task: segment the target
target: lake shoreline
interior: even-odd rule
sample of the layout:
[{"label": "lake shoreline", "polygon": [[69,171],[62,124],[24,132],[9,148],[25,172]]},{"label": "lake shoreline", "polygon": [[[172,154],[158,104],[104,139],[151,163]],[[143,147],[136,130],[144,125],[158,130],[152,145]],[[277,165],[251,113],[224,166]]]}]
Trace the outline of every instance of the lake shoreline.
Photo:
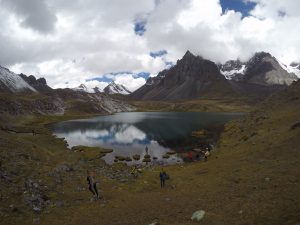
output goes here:
[{"label": "lake shoreline", "polygon": [[[52,125],[51,129],[55,135],[66,140],[70,147],[79,146],[99,147],[105,149],[114,149],[113,153],[107,154],[102,157],[110,165],[118,161],[125,162],[129,165],[142,164],[146,162],[150,164],[154,163],[159,165],[176,164],[180,164],[184,161],[190,161],[191,153],[195,148],[204,150],[209,149],[216,144],[222,132],[224,125],[227,121],[245,116],[244,113],[233,112],[229,113],[212,112],[127,112],[110,115],[100,116],[84,119],[63,121]],[[200,135],[191,135],[197,131],[205,132]],[[195,158],[199,158],[202,154],[193,154]],[[132,155],[138,155],[140,159],[134,159]],[[172,152],[179,153],[167,155],[167,152]],[[147,155],[147,159],[143,158]],[[188,157],[187,152],[190,152]]]}]

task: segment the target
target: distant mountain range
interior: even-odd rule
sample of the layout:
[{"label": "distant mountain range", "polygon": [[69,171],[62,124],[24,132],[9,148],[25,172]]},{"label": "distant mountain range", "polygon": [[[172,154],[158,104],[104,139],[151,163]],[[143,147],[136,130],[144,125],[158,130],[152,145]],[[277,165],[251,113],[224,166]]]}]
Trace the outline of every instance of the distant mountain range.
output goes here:
[{"label": "distant mountain range", "polygon": [[257,53],[247,62],[242,62],[238,60],[231,60],[222,65],[217,65],[213,62],[192,54],[191,52],[187,51],[183,58],[177,61],[176,65],[169,69],[161,72],[155,77],[152,77],[147,80],[146,84],[134,92],[130,95],[133,99],[144,100],[174,100],[200,98],[211,98],[240,97],[238,96],[260,98],[265,97],[289,85],[298,79],[297,75],[300,67],[298,63],[288,66],[283,65],[274,57],[268,53],[262,52]]},{"label": "distant mountain range", "polygon": [[101,113],[111,113],[134,110],[135,108],[124,102],[113,99],[109,96],[94,89],[95,93],[88,93],[88,89],[83,85],[82,85],[76,89],[53,89],[48,86],[46,80],[43,78],[36,79],[33,75],[27,76],[23,74],[18,75],[3,67],[0,67],[0,114],[18,115],[29,114],[66,114]]},{"label": "distant mountain range", "polygon": [[[46,79],[42,78],[36,79],[33,75],[27,76],[23,74],[18,75],[5,68],[0,66],[0,93],[40,93],[55,98],[59,98],[70,103],[72,98],[77,98],[78,101],[85,100],[96,113],[100,108],[106,111],[117,110],[117,106],[107,110],[105,105],[99,105],[98,99],[103,100],[104,96],[115,94],[129,95],[130,98],[138,100],[158,100],[163,101],[202,98],[224,98],[229,97],[233,98],[244,97],[248,98],[261,99],[266,97],[273,93],[283,89],[300,78],[300,64],[296,63],[286,66],[270,54],[265,52],[260,52],[253,55],[246,63],[239,60],[230,60],[223,64],[217,64],[211,61],[194,55],[188,50],[183,57],[172,67],[162,71],[155,77],[150,77],[144,85],[132,93],[125,86],[112,82],[102,90],[99,87],[89,88],[82,84],[79,87],[71,89],[53,89],[47,85]],[[110,102],[106,98],[105,102]]]},{"label": "distant mountain range", "polygon": [[241,81],[248,83],[263,85],[290,85],[294,81],[298,79],[297,75],[300,75],[300,68],[299,64],[291,64],[290,66],[286,66],[275,58],[271,54],[263,52],[259,52],[254,55],[248,62],[242,62],[238,60],[231,60],[222,65],[218,65],[220,71],[226,78],[230,80]]},{"label": "distant mountain range", "polygon": [[113,81],[109,84],[102,90],[98,87],[97,86],[93,88],[88,88],[86,85],[82,84],[75,88],[71,88],[76,91],[80,91],[88,93],[99,93],[101,92],[109,95],[118,94],[127,95],[131,93],[124,85],[118,84],[117,84]]}]

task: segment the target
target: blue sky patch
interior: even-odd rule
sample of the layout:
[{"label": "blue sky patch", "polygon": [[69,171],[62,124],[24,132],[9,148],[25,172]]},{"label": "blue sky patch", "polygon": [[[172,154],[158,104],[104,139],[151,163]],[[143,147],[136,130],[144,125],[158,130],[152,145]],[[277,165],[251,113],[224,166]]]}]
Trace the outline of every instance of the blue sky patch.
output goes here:
[{"label": "blue sky patch", "polygon": [[255,7],[256,3],[252,2],[245,2],[242,0],[220,0],[220,3],[222,7],[223,12],[224,14],[226,10],[233,10],[242,13],[243,18],[244,17],[248,16],[250,11]]},{"label": "blue sky patch", "polygon": [[165,50],[159,50],[161,51],[151,52],[150,51],[149,55],[154,58],[163,56],[164,55],[168,54],[169,53]]},{"label": "blue sky patch", "polygon": [[145,20],[141,20],[139,21],[135,21],[134,26],[134,31],[136,35],[143,36],[143,35],[146,31],[146,25],[147,21]]},{"label": "blue sky patch", "polygon": [[142,77],[143,78],[147,80],[150,75],[150,73],[148,72],[143,72],[135,73],[127,71],[122,71],[124,72],[114,72],[97,77],[89,79],[86,80],[86,82],[92,81],[96,80],[96,81],[109,83],[113,81],[114,80],[113,77],[119,75],[123,75],[127,74],[131,75],[136,78]]},{"label": "blue sky patch", "polygon": [[175,64],[174,63],[170,61],[166,61],[165,64],[166,64],[166,68],[170,68],[174,66]]},{"label": "blue sky patch", "polygon": [[101,77],[99,77],[88,79],[86,81],[86,82],[90,81],[94,81],[95,80],[100,82],[104,82],[108,83],[112,82],[112,79],[105,76]]},{"label": "blue sky patch", "polygon": [[148,72],[141,72],[139,73],[138,73],[134,76],[137,77],[142,77],[147,80],[150,75],[150,73]]}]

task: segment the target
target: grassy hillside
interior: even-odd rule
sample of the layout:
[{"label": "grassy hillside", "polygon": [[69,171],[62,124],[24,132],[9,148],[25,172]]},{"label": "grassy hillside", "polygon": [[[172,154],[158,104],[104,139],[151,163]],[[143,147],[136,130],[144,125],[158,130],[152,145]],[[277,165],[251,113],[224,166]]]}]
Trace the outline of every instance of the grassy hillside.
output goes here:
[{"label": "grassy hillside", "polygon": [[207,112],[249,112],[255,108],[255,104],[245,101],[245,99],[236,99],[227,98],[223,99],[197,99],[181,101],[167,101],[169,102],[161,101],[129,101],[130,104],[136,107],[138,111],[163,111],[188,112],[192,111]]},{"label": "grassy hillside", "polygon": [[[276,225],[280,224],[294,225],[300,222],[300,124],[300,83],[298,82],[283,93],[271,97],[257,110],[241,120],[228,123],[218,145],[207,162],[196,162],[182,165],[164,167],[171,177],[165,189],[160,189],[158,174],[161,168],[144,168],[142,173],[135,179],[130,173],[130,168],[118,163],[112,167],[104,164],[97,152],[75,152],[68,149],[64,140],[55,138],[44,126],[45,123],[68,118],[56,117],[27,118],[20,123],[17,119],[14,124],[14,131],[0,130],[1,189],[0,214],[1,219],[0,224],[96,224],[115,225],[150,224],[157,221],[164,225],[187,225],[198,224],[190,219],[193,213],[198,210],[206,210],[204,218],[199,224],[213,225],[226,224]],[[86,187],[86,169],[93,169],[100,180],[100,188],[103,198],[95,202],[90,200],[91,196]],[[29,132],[33,128],[39,133],[34,136]],[[156,107],[170,107],[168,102]]]}]

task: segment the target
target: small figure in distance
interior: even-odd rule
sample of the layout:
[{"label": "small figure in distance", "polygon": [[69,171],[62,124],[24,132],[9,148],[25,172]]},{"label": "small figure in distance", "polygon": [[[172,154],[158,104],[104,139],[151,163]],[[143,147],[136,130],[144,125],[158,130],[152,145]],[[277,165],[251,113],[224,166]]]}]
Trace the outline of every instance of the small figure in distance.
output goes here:
[{"label": "small figure in distance", "polygon": [[97,200],[99,197],[98,191],[97,188],[97,183],[99,183],[95,180],[95,176],[94,172],[89,172],[91,171],[87,170],[87,179],[89,187],[89,189],[92,193],[94,198],[95,197]]},{"label": "small figure in distance", "polygon": [[162,169],[159,175],[160,179],[160,183],[162,189],[163,188],[165,187],[165,180],[167,179],[167,175],[163,168]]},{"label": "small figure in distance", "polygon": [[208,159],[209,154],[210,155],[209,149],[207,147],[206,150],[204,154],[205,160],[206,162]]},{"label": "small figure in distance", "polygon": [[147,145],[145,149],[146,155],[148,155],[148,149]]},{"label": "small figure in distance", "polygon": [[190,161],[193,161],[193,155],[191,151],[188,153],[188,159],[189,157]]},{"label": "small figure in distance", "polygon": [[32,129],[32,135],[35,136],[36,134],[34,129]]}]

